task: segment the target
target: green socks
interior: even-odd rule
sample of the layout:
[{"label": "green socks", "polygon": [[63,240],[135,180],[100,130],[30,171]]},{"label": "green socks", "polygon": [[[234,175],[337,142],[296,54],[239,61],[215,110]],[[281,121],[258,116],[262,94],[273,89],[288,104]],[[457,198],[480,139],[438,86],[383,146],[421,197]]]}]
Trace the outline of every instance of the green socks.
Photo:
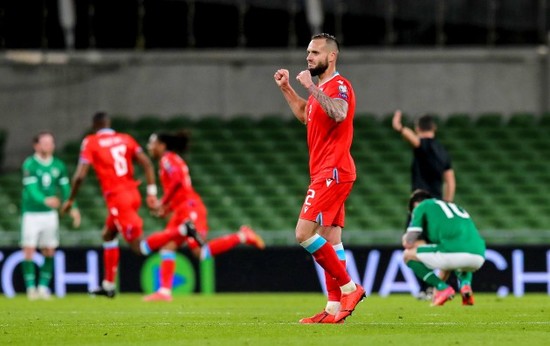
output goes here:
[{"label": "green socks", "polygon": [[411,260],[411,261],[407,262],[407,266],[412,269],[416,276],[428,284],[434,287],[438,290],[443,290],[449,286],[443,281],[430,269],[420,262]]},{"label": "green socks", "polygon": [[24,260],[21,264],[23,276],[26,288],[32,288],[36,287],[36,270],[34,262],[31,260]]},{"label": "green socks", "polygon": [[44,260],[44,264],[40,267],[39,280],[39,286],[42,286],[49,287],[49,285],[53,275],[53,257],[45,257]]},{"label": "green socks", "polygon": [[455,275],[457,276],[459,283],[459,287],[461,288],[466,285],[471,285],[473,274],[472,272],[469,272],[455,271]]}]

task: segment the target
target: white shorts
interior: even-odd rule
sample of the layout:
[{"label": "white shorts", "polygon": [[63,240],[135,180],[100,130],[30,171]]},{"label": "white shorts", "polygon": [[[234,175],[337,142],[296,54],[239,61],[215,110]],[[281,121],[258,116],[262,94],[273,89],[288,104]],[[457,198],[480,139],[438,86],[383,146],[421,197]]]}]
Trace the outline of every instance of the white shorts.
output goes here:
[{"label": "white shorts", "polygon": [[22,217],[21,238],[21,247],[47,248],[57,248],[59,245],[59,217],[57,211],[49,211],[47,212],[25,212]]},{"label": "white shorts", "polygon": [[483,264],[485,260],[481,255],[469,253],[453,253],[431,252],[416,253],[417,258],[429,268],[431,269],[450,270],[458,270],[468,272],[472,272],[478,270]]}]

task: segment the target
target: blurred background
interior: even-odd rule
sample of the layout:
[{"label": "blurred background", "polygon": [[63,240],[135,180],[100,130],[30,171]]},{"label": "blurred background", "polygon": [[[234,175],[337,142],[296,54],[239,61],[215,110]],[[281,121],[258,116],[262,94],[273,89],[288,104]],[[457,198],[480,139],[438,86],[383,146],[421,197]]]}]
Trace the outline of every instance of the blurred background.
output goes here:
[{"label": "blurred background", "polygon": [[[53,130],[57,139],[57,153],[74,172],[81,140],[90,127],[92,114],[99,110],[110,112],[115,130],[132,133],[144,146],[151,131],[189,128],[192,134],[191,152],[187,155],[195,188],[208,205],[211,236],[235,230],[242,224],[251,224],[270,245],[295,245],[293,230],[308,182],[305,128],[294,119],[273,80],[275,70],[284,66],[294,75],[305,68],[306,47],[313,33],[326,32],[336,35],[342,46],[338,68],[353,83],[357,97],[353,152],[358,168],[358,180],[347,204],[347,220],[344,241],[351,245],[398,245],[405,224],[412,154],[408,145],[391,128],[390,117],[395,109],[403,109],[407,126],[421,113],[435,114],[439,125],[438,137],[451,153],[457,179],[456,202],[466,207],[490,244],[542,244],[550,242],[550,116],[549,3],[545,0],[187,0],[1,0],[0,9],[0,236],[3,245],[16,245],[19,238],[21,179],[20,167],[25,157],[32,153],[32,136],[41,129]],[[103,200],[93,175],[85,182],[78,199],[83,215],[83,226],[75,231],[65,219],[62,227],[62,246],[100,244],[99,234],[105,215]],[[162,228],[165,223],[143,212],[147,232]]]}]

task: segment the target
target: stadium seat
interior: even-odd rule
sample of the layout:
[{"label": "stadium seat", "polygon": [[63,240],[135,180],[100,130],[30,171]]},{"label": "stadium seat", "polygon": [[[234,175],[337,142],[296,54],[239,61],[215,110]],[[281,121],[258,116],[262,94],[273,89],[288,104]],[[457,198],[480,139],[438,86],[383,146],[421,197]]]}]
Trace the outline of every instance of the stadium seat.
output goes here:
[{"label": "stadium seat", "polygon": [[479,116],[475,122],[475,123],[477,127],[483,127],[481,128],[490,127],[497,128],[501,126],[504,122],[503,115],[499,113],[486,113],[479,115]]}]

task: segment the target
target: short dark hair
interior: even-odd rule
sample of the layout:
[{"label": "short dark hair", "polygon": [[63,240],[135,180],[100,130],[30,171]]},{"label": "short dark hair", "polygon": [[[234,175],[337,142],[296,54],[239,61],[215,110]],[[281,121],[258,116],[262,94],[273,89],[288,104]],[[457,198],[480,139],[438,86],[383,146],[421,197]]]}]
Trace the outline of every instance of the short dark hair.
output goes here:
[{"label": "short dark hair", "polygon": [[190,134],[188,130],[181,130],[175,133],[164,133],[164,132],[156,134],[158,140],[166,145],[166,150],[172,151],[180,153],[184,153],[187,151],[189,142]]},{"label": "short dark hair", "polygon": [[110,127],[110,119],[107,113],[102,111],[100,111],[95,113],[92,119],[92,123],[94,130],[97,130]]},{"label": "short dark hair", "polygon": [[418,118],[416,122],[416,125],[420,130],[425,131],[431,131],[435,129],[436,128],[436,124],[435,120],[433,116],[429,114],[425,114]]},{"label": "short dark hair", "polygon": [[96,112],[93,117],[93,121],[94,123],[108,119],[108,116],[106,112],[100,111],[101,112]]},{"label": "short dark hair", "polygon": [[37,144],[42,136],[49,135],[55,138],[52,131],[47,130],[43,130],[39,132],[34,136],[33,137],[33,144]]},{"label": "short dark hair", "polygon": [[432,194],[426,190],[418,189],[411,194],[408,205],[409,212],[412,212],[413,209],[415,204],[427,199],[433,198]]},{"label": "short dark hair", "polygon": [[337,51],[340,51],[340,45],[338,41],[335,36],[327,33],[320,33],[312,36],[311,40],[316,39],[320,39],[324,38],[327,42],[333,42],[336,46],[337,47]]}]

